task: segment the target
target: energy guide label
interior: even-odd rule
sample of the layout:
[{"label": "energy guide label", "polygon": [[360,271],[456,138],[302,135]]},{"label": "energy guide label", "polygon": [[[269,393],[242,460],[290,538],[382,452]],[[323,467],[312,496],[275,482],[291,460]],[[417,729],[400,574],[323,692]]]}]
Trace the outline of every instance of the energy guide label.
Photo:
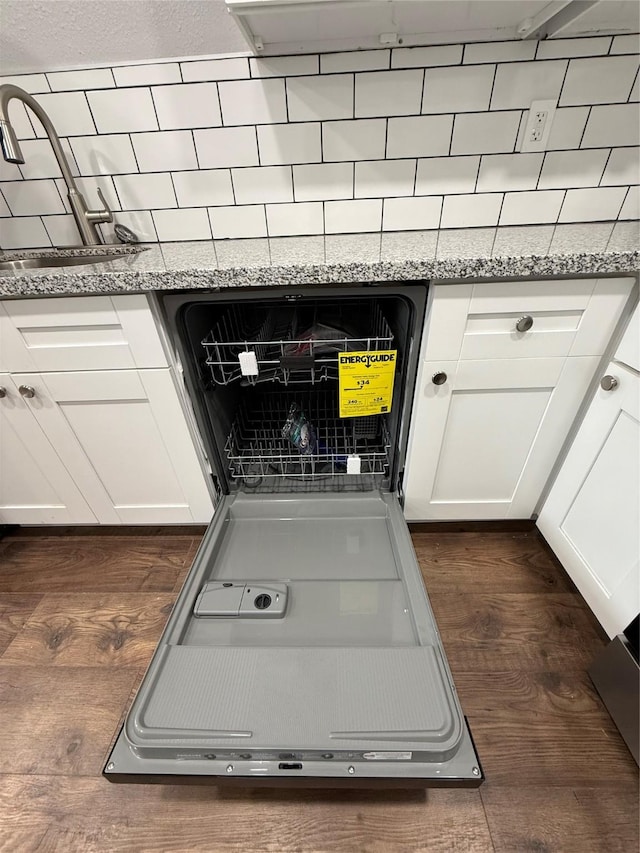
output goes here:
[{"label": "energy guide label", "polygon": [[340,418],[353,417],[360,417],[385,413],[391,410],[397,355],[397,350],[379,351],[347,352],[338,354],[339,362],[339,414]]}]

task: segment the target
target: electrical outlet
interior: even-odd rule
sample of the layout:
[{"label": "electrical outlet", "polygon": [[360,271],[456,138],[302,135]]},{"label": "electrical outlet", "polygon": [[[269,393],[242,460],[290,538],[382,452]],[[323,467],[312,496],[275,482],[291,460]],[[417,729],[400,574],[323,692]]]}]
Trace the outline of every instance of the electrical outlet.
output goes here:
[{"label": "electrical outlet", "polygon": [[520,149],[523,152],[529,152],[544,151],[548,141],[557,104],[557,100],[533,101],[529,110]]}]

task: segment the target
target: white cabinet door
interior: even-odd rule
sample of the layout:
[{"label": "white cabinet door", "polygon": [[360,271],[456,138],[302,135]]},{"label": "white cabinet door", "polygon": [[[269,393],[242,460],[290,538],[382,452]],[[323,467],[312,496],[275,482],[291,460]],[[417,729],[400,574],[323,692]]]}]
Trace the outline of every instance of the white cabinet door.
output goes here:
[{"label": "white cabinet door", "polygon": [[124,370],[14,375],[14,382],[32,385],[37,393],[27,403],[94,512],[99,522],[107,524],[147,524],[209,522],[213,514],[211,499],[185,421],[169,369],[140,371]]},{"label": "white cabinet door", "polygon": [[640,526],[640,376],[612,362],[603,375],[613,375],[619,383],[612,391],[598,389],[540,514],[538,526],[609,636],[619,634],[637,614],[640,608],[639,574]]},{"label": "white cabinet door", "polygon": [[[425,362],[421,365],[414,405],[405,482],[405,515],[408,520],[438,520],[530,518],[598,364],[596,356],[579,358],[501,359],[442,362]],[[438,373],[447,374],[444,384],[436,385],[431,377]]]},{"label": "white cabinet door", "polygon": [[48,524],[73,524],[96,523],[96,519],[35,418],[9,375],[0,375],[0,417],[0,523],[33,525]]}]

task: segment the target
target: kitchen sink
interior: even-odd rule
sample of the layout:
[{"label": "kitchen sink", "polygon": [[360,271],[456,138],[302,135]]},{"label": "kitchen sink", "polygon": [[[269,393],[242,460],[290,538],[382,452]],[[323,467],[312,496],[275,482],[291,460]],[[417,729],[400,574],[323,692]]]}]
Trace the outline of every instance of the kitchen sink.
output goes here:
[{"label": "kitchen sink", "polygon": [[18,272],[22,270],[104,263],[144,251],[147,247],[105,247],[94,250],[84,250],[82,254],[64,255],[54,252],[37,254],[33,252],[27,253],[23,256],[15,255],[9,258],[0,258],[0,271],[13,271]]}]

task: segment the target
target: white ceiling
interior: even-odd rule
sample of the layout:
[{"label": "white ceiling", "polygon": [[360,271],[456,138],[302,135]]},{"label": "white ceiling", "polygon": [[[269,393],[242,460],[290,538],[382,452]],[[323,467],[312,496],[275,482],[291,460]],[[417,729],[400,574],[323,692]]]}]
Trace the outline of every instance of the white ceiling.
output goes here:
[{"label": "white ceiling", "polygon": [[[0,75],[182,57],[246,52],[247,44],[223,0],[0,0]],[[517,38],[516,27],[525,17],[535,17],[542,9],[566,7],[566,0],[391,0],[307,0],[297,10],[300,0],[235,0],[247,7],[248,30],[264,38],[266,53],[286,53],[378,47],[380,33],[398,32],[406,45]],[[602,0],[560,35],[579,35],[596,31],[617,32],[638,32],[639,0]],[[277,11],[267,9],[274,4],[284,7]]]}]

